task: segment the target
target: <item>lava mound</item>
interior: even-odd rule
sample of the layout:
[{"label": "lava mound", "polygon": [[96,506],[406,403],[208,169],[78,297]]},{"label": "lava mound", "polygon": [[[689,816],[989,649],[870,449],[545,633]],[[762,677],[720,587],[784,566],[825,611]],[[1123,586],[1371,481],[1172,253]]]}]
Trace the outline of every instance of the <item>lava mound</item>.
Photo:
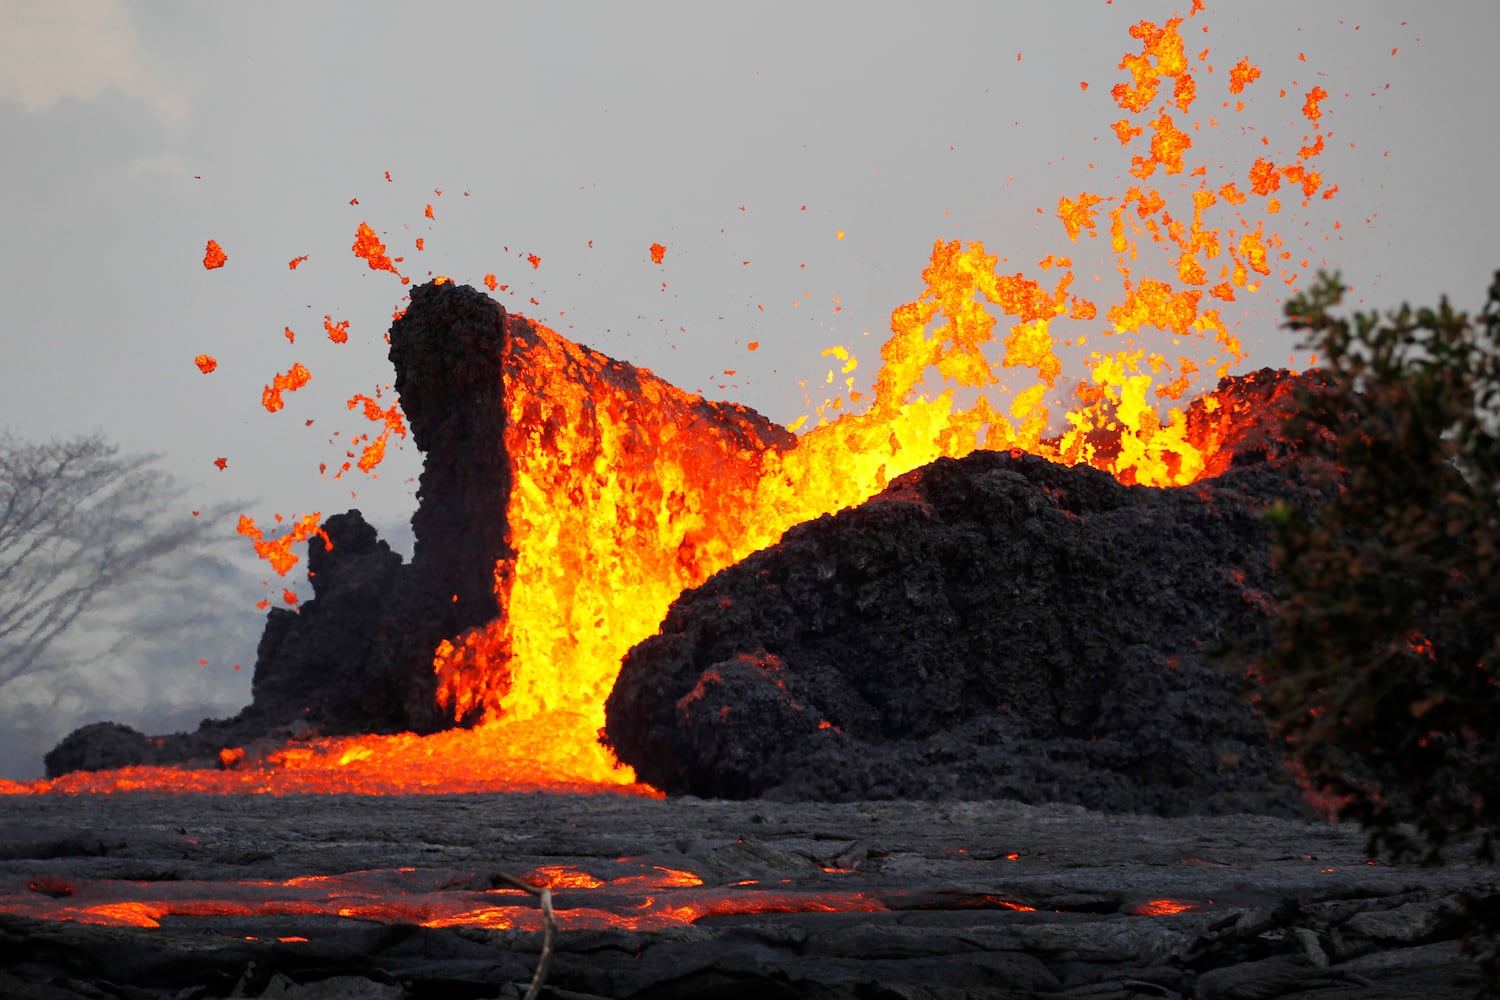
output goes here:
[{"label": "lava mound", "polygon": [[1216,646],[1265,636],[1276,581],[1260,510],[1272,499],[1311,502],[1295,462],[1268,461],[1263,452],[1193,486],[1168,489],[1128,486],[1089,466],[1065,467],[1022,453],[979,452],[959,460],[943,459],[899,478],[866,504],[792,528],[779,543],[724,570],[677,600],[656,635],[630,650],[607,705],[607,740],[642,779],[672,794],[790,799],[1003,798],[1162,814],[1250,812],[1291,815],[1305,808],[1274,740],[1236,689],[1244,671],[1225,666]]}]

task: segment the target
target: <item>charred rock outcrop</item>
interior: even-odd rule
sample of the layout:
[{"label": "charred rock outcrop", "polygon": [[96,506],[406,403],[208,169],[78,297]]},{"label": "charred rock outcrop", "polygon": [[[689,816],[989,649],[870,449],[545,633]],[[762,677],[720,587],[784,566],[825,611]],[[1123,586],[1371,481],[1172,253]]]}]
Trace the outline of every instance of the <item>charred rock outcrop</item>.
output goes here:
[{"label": "charred rock outcrop", "polygon": [[325,733],[369,731],[372,721],[359,702],[359,694],[368,687],[377,624],[387,608],[402,562],[356,509],[328,518],[322,527],[328,540],[316,535],[308,544],[309,578],[314,594],[295,611],[275,607],[269,612],[259,645],[252,685],[252,703],[231,719],[204,720],[194,732],[150,737],[115,722],[90,724],[70,734],[43,759],[49,778],[73,771],[173,763],[200,758],[214,760],[222,748],[316,730]]},{"label": "charred rock outcrop", "polygon": [[[1178,489],[1126,486],[1090,467],[1062,467],[1030,455],[982,452],[916,469],[861,506],[794,527],[780,541],[681,595],[654,636],[629,651],[607,706],[607,739],[641,779],[673,794],[787,799],[1005,798],[1164,814],[1238,812],[1297,814],[1304,808],[1275,743],[1236,689],[1239,677],[1211,655],[1219,644],[1265,636],[1276,582],[1260,510],[1275,499],[1310,505],[1319,496],[1298,463],[1276,453],[1274,434],[1227,431],[1223,475]],[[1265,404],[1286,395],[1285,379],[1252,377],[1242,389]]]},{"label": "charred rock outcrop", "polygon": [[309,581],[314,595],[297,610],[271,608],[258,648],[252,687],[252,704],[242,713],[243,721],[278,724],[299,718],[330,732],[362,731],[371,721],[357,699],[349,697],[367,686],[376,630],[402,568],[402,560],[355,509],[327,519],[323,526],[328,542],[316,536],[308,544]]},{"label": "charred rock outcrop", "polygon": [[508,316],[498,304],[473,288],[430,284],[413,289],[411,307],[392,325],[390,357],[398,370],[395,385],[413,437],[425,457],[412,524],[416,540],[412,562],[405,565],[356,510],[329,518],[323,528],[331,547],[318,535],[308,542],[310,581],[315,595],[296,610],[271,609],[258,647],[251,704],[230,720],[205,720],[196,732],[158,737],[120,734],[121,727],[86,726],[69,736],[45,758],[49,778],[74,770],[215,758],[222,748],[309,730],[324,733],[432,731],[454,724],[436,706],[432,653],[439,641],[498,616],[493,573],[495,562],[507,554],[504,510],[511,486],[503,443],[505,420],[502,371]]},{"label": "charred rock outcrop", "polygon": [[156,746],[152,738],[127,725],[111,722],[99,722],[86,725],[70,733],[43,758],[48,778],[78,770],[104,770],[133,765],[157,763]]},{"label": "charred rock outcrop", "polygon": [[415,540],[412,562],[400,575],[378,627],[371,683],[356,695],[375,729],[432,732],[454,723],[438,709],[432,657],[438,642],[496,618],[501,612],[495,590],[494,569],[497,561],[510,554],[505,514],[512,478],[503,443],[506,421],[503,369],[510,320],[502,306],[470,286],[424,284],[412,290],[410,307],[392,324],[390,358],[396,370],[395,386],[417,447],[425,454],[412,523]]}]

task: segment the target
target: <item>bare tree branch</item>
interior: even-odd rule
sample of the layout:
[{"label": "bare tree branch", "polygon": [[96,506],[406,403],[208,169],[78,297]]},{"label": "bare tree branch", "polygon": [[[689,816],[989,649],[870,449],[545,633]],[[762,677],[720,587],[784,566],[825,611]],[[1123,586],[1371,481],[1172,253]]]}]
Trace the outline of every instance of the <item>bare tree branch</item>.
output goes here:
[{"label": "bare tree branch", "polygon": [[155,455],[121,455],[117,446],[96,434],[38,444],[26,442],[0,430],[0,685],[54,666],[48,654],[90,612],[161,581],[186,558],[203,553],[212,541],[210,517],[190,518],[177,505],[181,487],[157,467]]},{"label": "bare tree branch", "polygon": [[492,882],[503,883],[537,896],[541,903],[544,930],[542,947],[537,966],[523,1000],[534,1000],[545,984],[553,955],[556,924],[550,887],[537,886],[504,872],[494,872],[492,876]]}]

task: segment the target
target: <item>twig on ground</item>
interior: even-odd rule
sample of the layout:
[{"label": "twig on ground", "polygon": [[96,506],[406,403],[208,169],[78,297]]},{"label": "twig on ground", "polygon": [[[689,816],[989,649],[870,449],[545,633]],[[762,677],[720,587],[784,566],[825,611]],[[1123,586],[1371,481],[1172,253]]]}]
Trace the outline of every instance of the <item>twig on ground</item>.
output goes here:
[{"label": "twig on ground", "polygon": [[523,1000],[535,1000],[545,982],[552,957],[556,926],[552,903],[552,893],[550,887],[540,887],[505,873],[497,872],[492,874],[492,882],[503,883],[537,896],[540,900],[543,917],[544,936],[540,957],[531,981]]}]

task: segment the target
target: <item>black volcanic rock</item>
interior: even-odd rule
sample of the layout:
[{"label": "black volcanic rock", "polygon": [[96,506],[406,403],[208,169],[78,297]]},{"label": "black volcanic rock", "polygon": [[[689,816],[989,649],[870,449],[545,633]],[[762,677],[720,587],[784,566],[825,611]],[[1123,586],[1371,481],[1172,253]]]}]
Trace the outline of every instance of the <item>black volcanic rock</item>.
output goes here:
[{"label": "black volcanic rock", "polygon": [[102,770],[156,762],[155,745],[150,737],[126,725],[112,722],[99,722],[83,726],[69,734],[43,758],[47,776],[51,777],[79,770]]},{"label": "black volcanic rock", "polygon": [[370,731],[373,722],[360,706],[359,693],[367,689],[377,626],[387,607],[402,561],[355,509],[326,519],[323,528],[332,547],[317,535],[308,544],[309,576],[314,595],[295,610],[271,609],[260,641],[252,686],[253,702],[231,719],[204,720],[196,731],[152,737],[115,723],[94,723],[74,731],[43,758],[48,778],[79,770],[95,770],[216,758],[220,750],[258,740],[314,731],[329,733]]},{"label": "black volcanic rock", "polygon": [[495,563],[510,554],[504,513],[510,496],[511,474],[504,447],[506,416],[503,375],[504,353],[508,336],[506,310],[473,287],[429,283],[412,289],[409,309],[390,327],[390,358],[396,371],[395,385],[415,443],[425,456],[412,523],[415,541],[412,563],[402,573],[378,630],[371,684],[356,696],[370,721],[381,728],[431,732],[454,724],[437,706],[433,653],[439,642],[492,620],[501,613],[495,590]]},{"label": "black volcanic rock", "polygon": [[1235,467],[1211,480],[1173,490],[1124,485],[1091,467],[1063,467],[1026,454],[983,452],[917,469],[859,507],[794,527],[777,543],[680,596],[656,635],[629,651],[607,706],[607,739],[642,780],[677,795],[843,800],[903,797],[1073,802],[1094,808],[1167,814],[1251,811],[1288,815],[1302,811],[1300,797],[1262,723],[1235,693],[1235,675],[1210,663],[1209,650],[1224,640],[1265,635],[1275,579],[1259,509],[1275,498],[1310,504],[1316,497],[1295,462],[1271,462],[1262,436]]},{"label": "black volcanic rock", "polygon": [[454,724],[436,706],[433,652],[439,641],[490,621],[499,614],[493,576],[496,562],[508,553],[504,512],[511,481],[504,450],[503,349],[507,339],[507,313],[496,302],[468,286],[426,284],[411,290],[412,305],[391,327],[391,358],[397,369],[395,385],[414,440],[425,456],[413,526],[416,541],[412,562],[406,566],[356,510],[330,517],[324,525],[332,550],[316,535],[307,543],[313,597],[296,610],[271,609],[257,651],[252,703],[230,720],[205,720],[194,733],[124,740],[116,730],[89,725],[71,734],[46,758],[49,778],[74,770],[215,758],[222,748],[310,730],[324,733],[434,731]]},{"label": "black volcanic rock", "polygon": [[272,608],[258,647],[252,689],[253,703],[244,715],[275,725],[302,718],[328,732],[368,731],[371,721],[354,694],[367,688],[376,631],[402,566],[402,560],[355,509],[326,519],[322,527],[332,544],[331,549],[317,535],[308,542],[309,577],[314,595],[297,610]]}]

